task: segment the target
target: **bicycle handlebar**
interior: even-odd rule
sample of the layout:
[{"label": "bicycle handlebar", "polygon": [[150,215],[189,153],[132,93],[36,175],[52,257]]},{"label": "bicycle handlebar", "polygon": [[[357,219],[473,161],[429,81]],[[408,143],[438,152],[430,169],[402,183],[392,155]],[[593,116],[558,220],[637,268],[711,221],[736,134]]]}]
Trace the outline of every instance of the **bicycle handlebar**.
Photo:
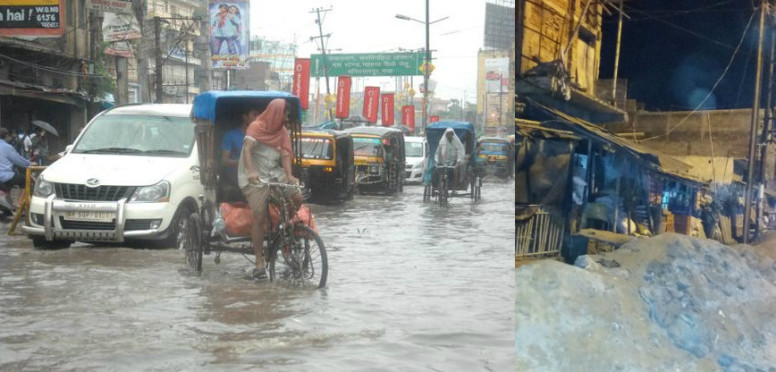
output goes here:
[{"label": "bicycle handlebar", "polygon": [[250,183],[249,185],[253,186],[264,185],[272,187],[275,186],[275,187],[288,188],[295,188],[300,190],[303,189],[303,185],[299,185],[283,183],[280,182],[264,181],[260,179],[259,180],[258,184],[254,183]]}]

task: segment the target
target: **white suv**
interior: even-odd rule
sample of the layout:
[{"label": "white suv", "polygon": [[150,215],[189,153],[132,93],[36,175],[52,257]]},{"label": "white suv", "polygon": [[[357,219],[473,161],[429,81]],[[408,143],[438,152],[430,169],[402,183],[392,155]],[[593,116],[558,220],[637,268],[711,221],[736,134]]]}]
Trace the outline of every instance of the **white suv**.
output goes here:
[{"label": "white suv", "polygon": [[97,241],[123,242],[128,239],[166,239],[170,245],[178,243],[188,215],[199,208],[198,196],[205,194],[200,183],[194,125],[189,118],[192,105],[174,104],[143,104],[118,107],[104,112],[92,119],[63,157],[45,169],[38,178],[31,200],[29,225],[22,228],[32,239],[34,246],[40,248],[68,247],[75,240],[92,242]]},{"label": "white suv", "polygon": [[405,156],[406,162],[405,179],[405,183],[422,183],[423,175],[425,169],[426,159],[428,152],[428,145],[425,137],[417,137],[407,136],[405,139]]}]

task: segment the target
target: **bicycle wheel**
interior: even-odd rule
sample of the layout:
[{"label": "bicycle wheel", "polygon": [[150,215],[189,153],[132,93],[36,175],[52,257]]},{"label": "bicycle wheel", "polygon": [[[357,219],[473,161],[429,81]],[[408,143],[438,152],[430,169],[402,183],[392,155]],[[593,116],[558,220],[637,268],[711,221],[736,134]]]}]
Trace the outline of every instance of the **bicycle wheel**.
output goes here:
[{"label": "bicycle wheel", "polygon": [[198,213],[194,212],[188,218],[187,226],[182,244],[185,251],[185,261],[188,268],[197,272],[201,271],[202,267],[203,248],[202,245],[202,223],[201,218]]},{"label": "bicycle wheel", "polygon": [[447,205],[448,200],[448,187],[447,176],[443,174],[440,178],[439,181],[439,191],[438,196],[439,204],[445,206]]},{"label": "bicycle wheel", "polygon": [[[328,273],[328,263],[326,250],[324,244],[318,235],[311,229],[302,225],[296,225],[294,229],[294,234],[287,239],[281,254],[269,262],[270,272],[273,278],[284,279],[302,288],[323,288],[326,284]],[[285,267],[277,267],[276,263]]]}]

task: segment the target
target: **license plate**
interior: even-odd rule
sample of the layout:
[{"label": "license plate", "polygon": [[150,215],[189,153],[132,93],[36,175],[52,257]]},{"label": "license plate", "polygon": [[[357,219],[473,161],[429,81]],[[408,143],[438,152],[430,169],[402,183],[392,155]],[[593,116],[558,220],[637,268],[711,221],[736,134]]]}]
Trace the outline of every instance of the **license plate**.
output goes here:
[{"label": "license plate", "polygon": [[111,212],[87,211],[66,211],[64,217],[65,219],[70,220],[93,221],[100,221],[109,222],[113,220],[115,214]]}]

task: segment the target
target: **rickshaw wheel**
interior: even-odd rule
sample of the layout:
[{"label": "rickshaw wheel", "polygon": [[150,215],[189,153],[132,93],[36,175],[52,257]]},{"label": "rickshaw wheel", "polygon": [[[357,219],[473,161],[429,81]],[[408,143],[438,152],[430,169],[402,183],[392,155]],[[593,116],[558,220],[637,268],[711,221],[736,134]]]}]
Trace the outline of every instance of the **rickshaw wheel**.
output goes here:
[{"label": "rickshaw wheel", "polygon": [[310,228],[302,225],[295,225],[294,230],[294,236],[291,240],[295,243],[288,256],[278,255],[278,250],[274,252],[275,257],[268,262],[270,277],[272,281],[279,279],[287,280],[302,288],[323,288],[326,284],[328,273],[328,261],[325,246],[319,235]]},{"label": "rickshaw wheel", "polygon": [[202,220],[198,213],[192,213],[188,218],[188,224],[183,242],[185,253],[185,259],[187,267],[197,272],[201,271],[202,267],[203,250],[202,247]]},{"label": "rickshaw wheel", "polygon": [[442,175],[439,180],[439,184],[438,199],[440,205],[446,206],[448,201],[448,186],[447,177],[444,175]]},{"label": "rickshaw wheel", "polygon": [[482,180],[480,177],[476,177],[475,182],[476,193],[475,197],[475,201],[477,201],[481,200],[481,194]]},{"label": "rickshaw wheel", "polygon": [[424,202],[430,200],[430,196],[431,192],[430,190],[431,186],[430,185],[424,184],[424,188],[423,199]]}]

